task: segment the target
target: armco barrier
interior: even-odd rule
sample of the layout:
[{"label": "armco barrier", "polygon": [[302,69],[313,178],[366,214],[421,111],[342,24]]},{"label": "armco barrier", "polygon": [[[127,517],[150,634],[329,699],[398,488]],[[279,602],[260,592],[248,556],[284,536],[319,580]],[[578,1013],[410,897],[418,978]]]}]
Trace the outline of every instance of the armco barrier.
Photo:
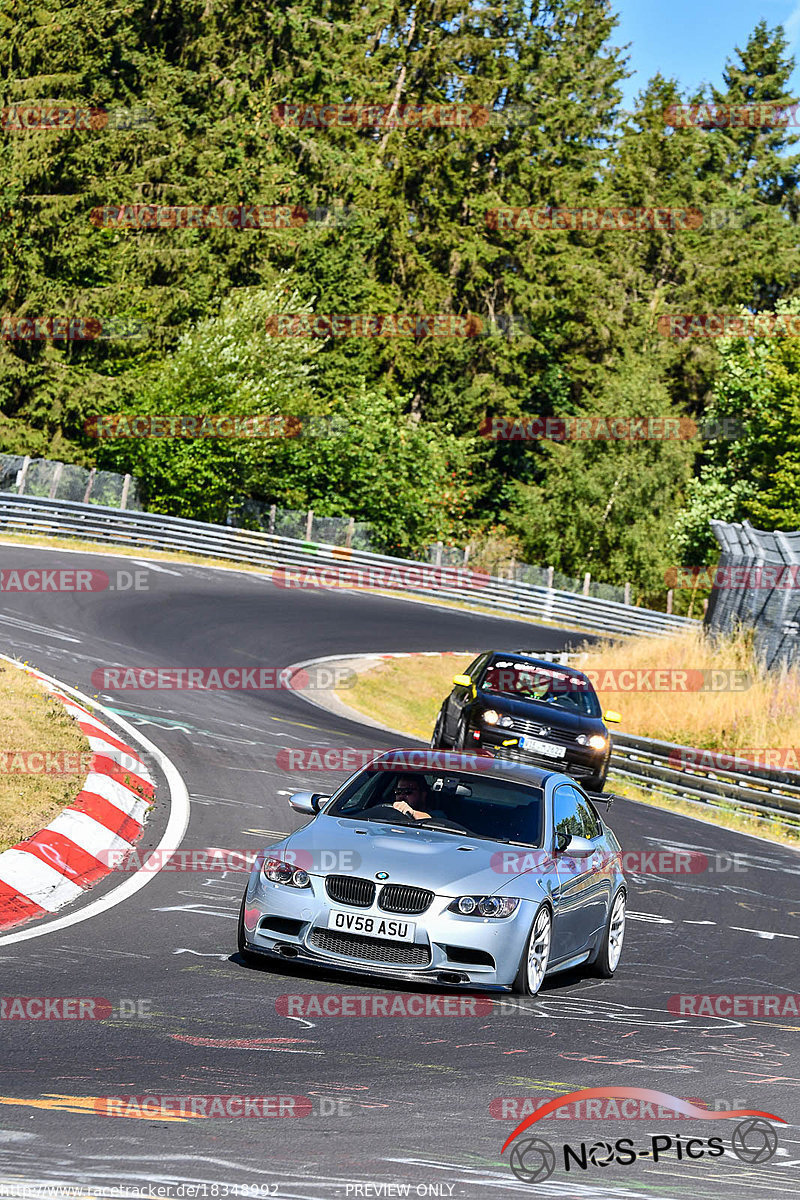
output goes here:
[{"label": "armco barrier", "polygon": [[[699,753],[688,747],[643,737],[635,737],[615,732],[612,736],[611,771],[615,777],[627,780],[646,790],[675,798],[716,806],[729,806],[741,811],[772,818],[777,824],[797,826],[800,821],[800,772],[785,770],[773,770],[754,765],[752,770],[727,770],[710,762],[690,763],[691,755]],[[705,759],[712,760],[710,752]]]},{"label": "armco barrier", "polygon": [[[174,550],[266,567],[304,567],[343,564],[364,568],[421,568],[421,562],[378,554],[157,514],[21,496],[0,492],[0,532],[75,537],[96,542],[165,550]],[[464,587],[406,587],[405,591],[454,602],[459,601],[572,627],[613,634],[647,633],[661,635],[699,624],[693,620],[620,603],[489,576],[485,585],[466,594]]]}]

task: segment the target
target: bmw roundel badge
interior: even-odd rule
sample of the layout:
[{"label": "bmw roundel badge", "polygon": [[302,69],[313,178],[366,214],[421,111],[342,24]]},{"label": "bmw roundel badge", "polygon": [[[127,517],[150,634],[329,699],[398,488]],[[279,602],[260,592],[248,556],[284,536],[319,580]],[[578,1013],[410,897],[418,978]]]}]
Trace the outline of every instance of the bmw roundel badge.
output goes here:
[{"label": "bmw roundel badge", "polygon": [[382,881],[389,878],[388,873],[382,871],[376,873],[375,878]]}]

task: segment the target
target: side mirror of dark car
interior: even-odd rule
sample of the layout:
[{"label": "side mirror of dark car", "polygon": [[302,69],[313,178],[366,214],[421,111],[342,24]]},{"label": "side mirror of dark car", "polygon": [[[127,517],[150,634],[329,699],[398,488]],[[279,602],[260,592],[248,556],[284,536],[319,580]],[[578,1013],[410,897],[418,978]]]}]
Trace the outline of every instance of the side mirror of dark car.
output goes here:
[{"label": "side mirror of dark car", "polygon": [[330,798],[322,794],[313,793],[307,791],[296,793],[289,797],[289,805],[296,811],[308,815],[316,815],[320,809],[321,803]]}]

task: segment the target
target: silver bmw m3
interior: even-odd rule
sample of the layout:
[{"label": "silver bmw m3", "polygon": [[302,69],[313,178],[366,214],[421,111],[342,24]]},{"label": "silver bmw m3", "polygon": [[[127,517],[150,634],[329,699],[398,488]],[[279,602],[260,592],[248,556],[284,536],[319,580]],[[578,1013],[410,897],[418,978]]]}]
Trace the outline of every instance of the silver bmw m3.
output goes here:
[{"label": "silver bmw m3", "polygon": [[305,792],[290,797],[292,808],[313,818],[302,828],[260,853],[250,874],[239,917],[239,952],[246,962],[281,958],[371,975],[482,989],[537,994],[546,975],[581,965],[606,978],[613,975],[619,964],[624,934],[627,885],[621,869],[621,847],[610,827],[575,780],[560,772],[466,753],[393,749],[350,777],[331,797]]}]

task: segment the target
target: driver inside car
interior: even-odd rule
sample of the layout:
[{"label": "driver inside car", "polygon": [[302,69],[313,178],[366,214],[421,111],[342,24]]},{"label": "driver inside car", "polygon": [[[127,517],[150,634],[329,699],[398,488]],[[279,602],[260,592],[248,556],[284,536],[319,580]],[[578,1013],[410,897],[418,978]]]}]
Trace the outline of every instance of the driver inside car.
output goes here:
[{"label": "driver inside car", "polygon": [[422,776],[406,775],[398,778],[395,785],[393,807],[405,815],[411,816],[416,820],[430,819],[431,813],[422,809],[421,804],[428,803],[427,784]]}]

